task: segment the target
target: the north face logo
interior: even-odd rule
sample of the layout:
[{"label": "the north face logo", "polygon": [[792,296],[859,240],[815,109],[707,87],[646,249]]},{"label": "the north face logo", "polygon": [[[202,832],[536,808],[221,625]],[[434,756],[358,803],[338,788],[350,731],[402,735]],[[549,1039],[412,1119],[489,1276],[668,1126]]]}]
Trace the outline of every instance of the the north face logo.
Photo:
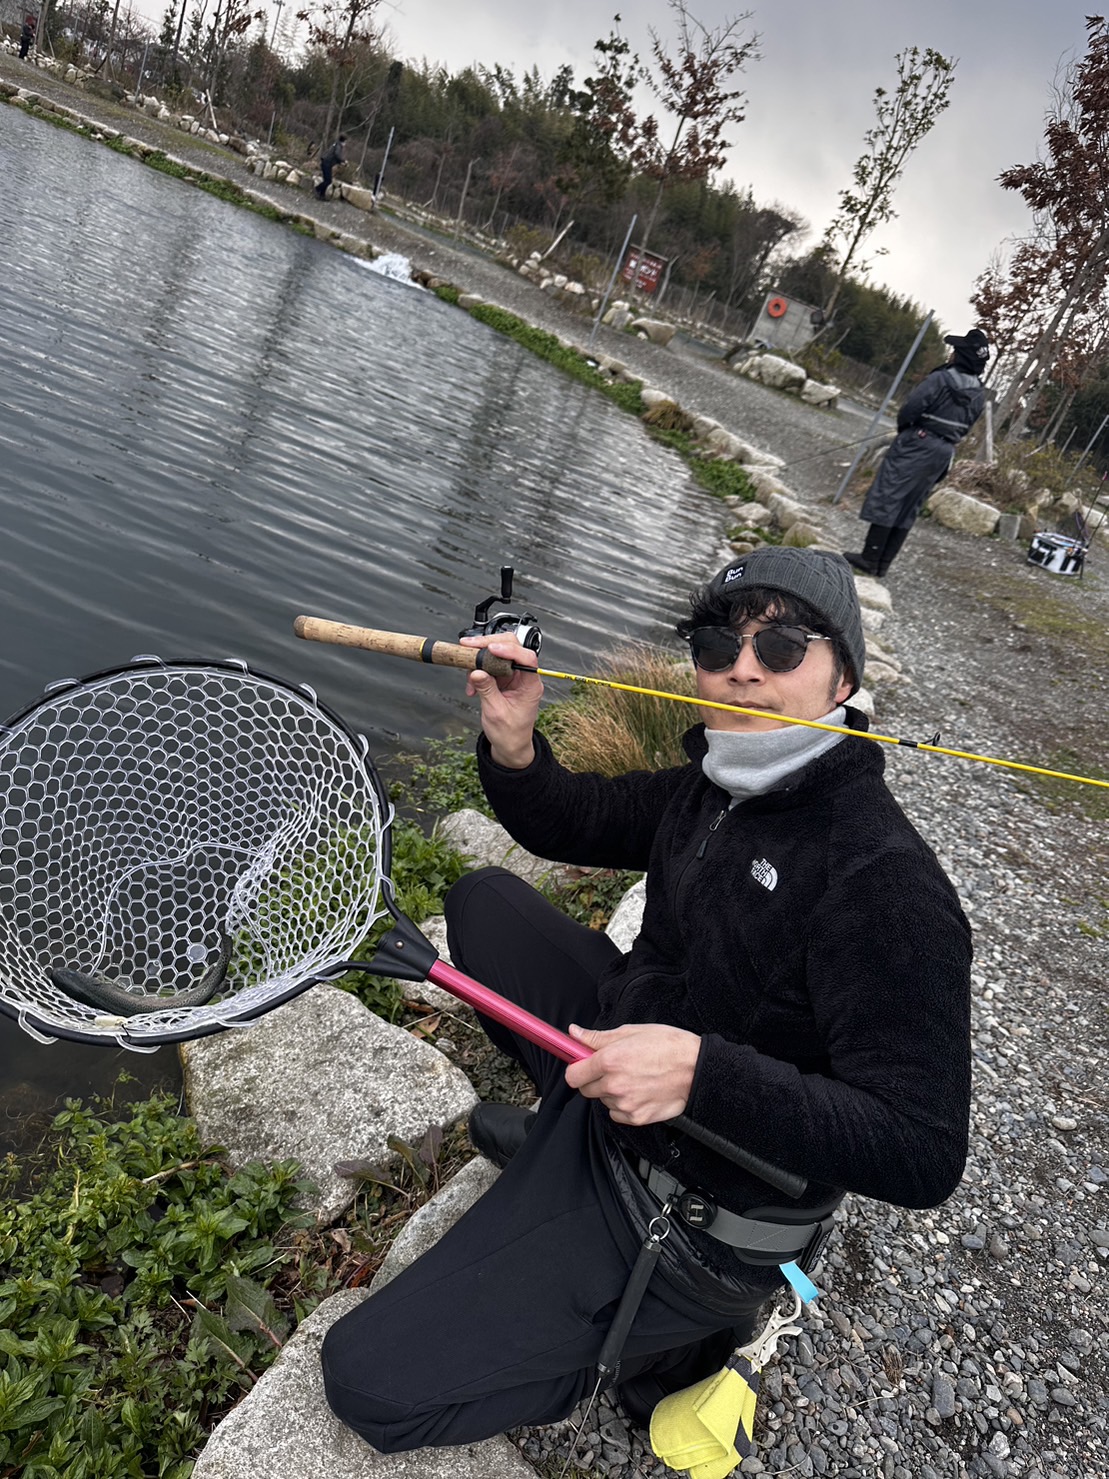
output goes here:
[{"label": "the north face logo", "polygon": [[754,880],[770,891],[775,890],[778,879],[777,869],[765,859],[757,859],[752,862],[750,872]]}]

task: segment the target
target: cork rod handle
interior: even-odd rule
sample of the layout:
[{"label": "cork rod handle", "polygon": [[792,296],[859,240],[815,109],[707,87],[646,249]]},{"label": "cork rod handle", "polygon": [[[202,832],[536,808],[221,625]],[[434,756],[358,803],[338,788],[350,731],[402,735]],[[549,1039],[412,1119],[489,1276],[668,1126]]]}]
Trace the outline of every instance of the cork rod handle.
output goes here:
[{"label": "cork rod handle", "polygon": [[354,647],[432,664],[449,666],[469,671],[478,668],[497,677],[512,675],[513,666],[508,660],[493,656],[484,650],[412,635],[366,628],[309,616],[301,615],[294,620],[293,629],[298,637],[309,640]]}]

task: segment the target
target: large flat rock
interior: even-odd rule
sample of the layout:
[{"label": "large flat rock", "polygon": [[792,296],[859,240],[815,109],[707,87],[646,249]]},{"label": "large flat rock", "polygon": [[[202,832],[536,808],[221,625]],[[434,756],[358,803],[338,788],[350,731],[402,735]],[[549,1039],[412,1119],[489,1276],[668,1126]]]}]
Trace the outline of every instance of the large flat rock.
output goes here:
[{"label": "large flat rock", "polygon": [[193,1479],[534,1479],[534,1471],[507,1438],[497,1437],[476,1444],[391,1455],[380,1454],[333,1416],[324,1396],[319,1353],[327,1328],[370,1295],[356,1289],[331,1296],[304,1321],[268,1371],[245,1398],[218,1426],[194,1465]]},{"label": "large flat rock", "polygon": [[391,1134],[418,1145],[429,1125],[448,1126],[467,1114],[478,1098],[467,1077],[435,1048],[377,1017],[350,993],[324,983],[270,1012],[248,1029],[228,1031],[182,1045],[186,1098],[205,1143],[223,1145],[236,1166],[255,1160],[297,1159],[320,1192],[310,1206],[321,1223],[333,1220],[354,1200],[355,1183],[333,1171],[337,1161],[356,1159],[384,1163],[392,1157],[386,1142]]}]

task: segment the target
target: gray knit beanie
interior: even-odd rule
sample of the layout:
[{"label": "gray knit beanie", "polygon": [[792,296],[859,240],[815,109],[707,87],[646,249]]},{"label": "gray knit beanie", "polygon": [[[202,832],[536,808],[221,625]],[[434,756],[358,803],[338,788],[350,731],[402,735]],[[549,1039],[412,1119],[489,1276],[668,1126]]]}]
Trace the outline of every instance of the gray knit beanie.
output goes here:
[{"label": "gray knit beanie", "polygon": [[853,572],[843,556],[831,551],[773,546],[764,546],[738,558],[714,577],[709,586],[711,592],[737,596],[745,588],[762,587],[783,592],[806,602],[828,622],[829,634],[840,636],[848,654],[853,672],[853,694],[861,685],[866,659],[860,607]]}]

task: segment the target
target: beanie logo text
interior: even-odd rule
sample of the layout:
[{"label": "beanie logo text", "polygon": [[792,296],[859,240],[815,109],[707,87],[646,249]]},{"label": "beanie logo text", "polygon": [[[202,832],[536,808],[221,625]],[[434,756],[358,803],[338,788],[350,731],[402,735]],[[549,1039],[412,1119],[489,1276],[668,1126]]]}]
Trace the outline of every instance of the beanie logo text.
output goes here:
[{"label": "beanie logo text", "polygon": [[743,563],[726,570],[723,577],[722,583],[725,587],[733,581],[742,577],[745,567]]}]

